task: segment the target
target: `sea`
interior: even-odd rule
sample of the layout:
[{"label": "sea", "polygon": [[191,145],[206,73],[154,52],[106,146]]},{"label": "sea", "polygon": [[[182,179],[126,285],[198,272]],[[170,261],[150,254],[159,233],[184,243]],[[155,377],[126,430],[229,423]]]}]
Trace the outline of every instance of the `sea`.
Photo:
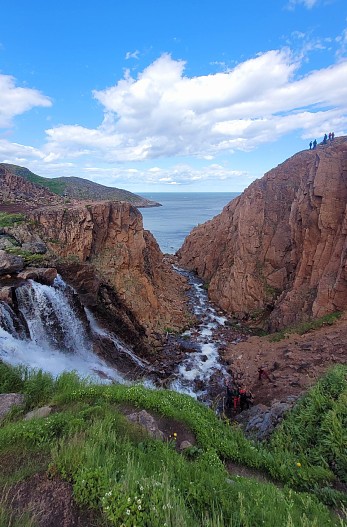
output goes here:
[{"label": "sea", "polygon": [[159,207],[143,208],[140,209],[143,219],[144,228],[152,233],[156,239],[163,253],[174,254],[182,245],[185,239],[194,227],[207,221],[220,213],[224,207],[233,199],[239,195],[239,193],[228,192],[226,193],[220,192],[186,193],[182,192],[172,193],[165,193],[154,192],[150,193],[141,193],[141,196],[155,201],[163,205]]}]

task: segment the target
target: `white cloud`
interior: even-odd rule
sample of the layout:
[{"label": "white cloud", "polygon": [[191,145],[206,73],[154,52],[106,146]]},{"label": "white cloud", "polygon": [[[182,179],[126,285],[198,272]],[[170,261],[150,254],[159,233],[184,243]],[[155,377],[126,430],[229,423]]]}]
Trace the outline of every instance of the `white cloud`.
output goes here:
[{"label": "white cloud", "polygon": [[150,185],[158,183],[164,183],[170,185],[174,184],[183,186],[188,185],[194,182],[219,181],[233,180],[248,176],[246,172],[230,169],[218,164],[212,164],[204,166],[200,168],[194,168],[188,164],[176,164],[168,168],[152,167],[147,169],[143,169],[113,168],[88,167],[80,172],[80,177],[84,177],[105,185],[112,186],[119,186],[119,181],[123,184],[137,184]]},{"label": "white cloud", "polygon": [[57,162],[57,158],[38,149],[0,139],[0,162],[15,164],[29,168],[33,172],[46,177],[73,176],[81,177],[109,186],[125,188],[129,185],[141,184],[150,186],[157,183],[181,185],[185,186],[197,181],[218,181],[233,180],[248,176],[247,172],[227,168],[220,164],[207,164],[201,168],[195,168],[188,164],[174,164],[168,168],[153,166],[141,169],[122,166],[107,168],[96,165],[82,167],[75,162]]},{"label": "white cloud", "polygon": [[134,59],[138,59],[139,57],[139,52],[140,54],[139,50],[136,50],[133,52],[128,51],[125,56],[125,59],[128,60],[132,58]]},{"label": "white cloud", "polygon": [[316,5],[317,3],[318,5],[318,0],[289,0],[288,8],[290,9],[294,9],[297,4],[303,4],[306,8],[310,9]]},{"label": "white cloud", "polygon": [[15,116],[19,115],[37,106],[49,107],[52,104],[50,99],[37,90],[28,88],[17,87],[15,84],[15,80],[12,76],[0,74],[0,128],[5,128],[11,126],[12,120]]},{"label": "white cloud", "polygon": [[47,130],[48,141],[44,149],[47,154],[55,154],[56,159],[75,158],[90,155],[110,163],[180,156],[194,156],[210,160],[220,152],[240,150],[248,151],[263,143],[275,140],[285,134],[302,129],[304,136],[321,128],[321,134],[339,115],[341,131],[347,128],[347,60],[326,68],[313,71],[301,78],[294,77],[301,63],[288,49],[268,51],[242,63],[227,72],[195,77],[188,77],[184,75],[185,61],[172,59],[170,55],[164,54],[140,73],[137,78],[132,78],[129,72],[113,86],[100,91],[94,91],[94,96],[104,107],[104,120],[98,128],[90,129],[80,126],[61,126]]}]

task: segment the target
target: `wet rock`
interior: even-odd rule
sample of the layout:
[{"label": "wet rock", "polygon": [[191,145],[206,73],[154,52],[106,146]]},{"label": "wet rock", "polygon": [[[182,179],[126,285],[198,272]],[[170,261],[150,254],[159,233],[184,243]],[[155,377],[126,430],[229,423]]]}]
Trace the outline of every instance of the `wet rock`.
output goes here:
[{"label": "wet rock", "polygon": [[24,395],[16,393],[11,393],[9,394],[0,394],[0,420],[4,418],[11,410],[14,406],[22,406],[24,403],[25,399]]},{"label": "wet rock", "polygon": [[18,274],[18,278],[26,280],[28,279],[32,279],[43,284],[48,285],[53,285],[54,280],[57,276],[57,270],[54,268],[27,268]]},{"label": "wet rock", "polygon": [[5,286],[0,288],[0,301],[6,302],[7,304],[12,305],[13,305],[13,287],[9,286]]}]

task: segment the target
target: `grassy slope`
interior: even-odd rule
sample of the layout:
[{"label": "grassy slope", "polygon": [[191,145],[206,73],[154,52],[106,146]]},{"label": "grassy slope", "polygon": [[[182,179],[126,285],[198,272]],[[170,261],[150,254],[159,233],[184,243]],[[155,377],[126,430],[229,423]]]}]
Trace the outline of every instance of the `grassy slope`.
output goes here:
[{"label": "grassy slope", "polygon": [[[346,475],[346,427],[347,367],[336,367],[313,389],[284,422],[268,445],[255,444],[246,439],[238,429],[217,418],[212,411],[187,396],[167,391],[152,391],[139,386],[96,386],[80,380],[73,374],[64,374],[55,381],[48,375],[15,370],[0,364],[0,392],[22,391],[27,397],[26,410],[44,403],[54,404],[59,411],[44,419],[22,422],[20,412],[15,413],[0,427],[0,457],[12,455],[14,460],[19,452],[42,449],[49,459],[48,472],[72,482],[76,501],[82,506],[99,510],[106,526],[135,525],[153,527],[166,525],[171,527],[222,526],[312,527],[345,525],[333,516],[323,502],[335,505],[347,504],[345,495],[335,490],[333,484],[337,476],[344,482]],[[197,444],[184,455],[177,452],[174,444],[154,440],[126,421],[118,407],[124,403],[150,410],[184,422],[196,434]],[[233,460],[265,472],[282,486],[227,474],[224,460]],[[3,486],[29,473],[20,466],[0,480]]]},{"label": "grassy slope", "polygon": [[10,164],[3,164],[16,175],[24,178],[35,184],[48,188],[52,192],[59,195],[63,195],[65,188],[65,184],[57,179],[44,178],[33,173],[28,169],[24,167],[19,166]]},{"label": "grassy slope", "polygon": [[73,177],[73,178],[62,177],[58,178],[47,178],[36,175],[26,168],[15,165],[7,164],[3,164],[16,175],[24,178],[35,184],[48,188],[53,193],[70,198],[81,199],[93,199],[125,201],[136,204],[137,202],[148,201],[142,197],[125,190],[111,187],[107,187],[82,178]]}]

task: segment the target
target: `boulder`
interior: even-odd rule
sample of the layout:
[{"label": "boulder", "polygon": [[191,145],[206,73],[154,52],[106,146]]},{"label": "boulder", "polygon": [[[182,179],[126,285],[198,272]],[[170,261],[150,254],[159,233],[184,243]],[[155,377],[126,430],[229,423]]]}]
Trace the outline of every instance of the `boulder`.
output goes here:
[{"label": "boulder", "polygon": [[44,254],[47,252],[47,248],[45,244],[43,242],[39,242],[35,241],[37,242],[27,242],[22,244],[22,249],[32,254]]},{"label": "boulder", "polygon": [[27,268],[18,274],[18,278],[25,280],[31,279],[46,285],[53,285],[54,280],[57,276],[57,269],[53,268]]},{"label": "boulder", "polygon": [[282,420],[286,412],[290,410],[296,401],[296,397],[291,396],[282,401],[274,401],[270,407],[260,404],[253,407],[248,410],[241,412],[235,419],[244,429],[246,435],[261,441],[268,439],[278,425]]},{"label": "boulder", "polygon": [[139,424],[143,428],[149,433],[149,435],[156,439],[161,439],[162,441],[165,437],[163,432],[159,429],[154,417],[144,410],[136,412],[126,416],[129,421]]},{"label": "boulder", "polygon": [[34,419],[47,417],[52,411],[52,407],[48,406],[44,406],[33,410],[29,412],[24,416],[24,420],[28,421]]},{"label": "boulder", "polygon": [[4,236],[0,236],[0,250],[5,250],[14,248],[15,246],[8,237]]},{"label": "boulder", "polygon": [[9,254],[2,250],[0,250],[0,275],[5,275],[15,273],[22,270],[24,266],[24,262],[21,257]]},{"label": "boulder", "polygon": [[193,446],[191,442],[186,440],[185,440],[181,442],[179,446],[179,450],[182,451],[192,447]]},{"label": "boulder", "polygon": [[14,406],[22,406],[24,403],[25,399],[24,395],[16,393],[10,393],[8,394],[0,394],[0,420],[4,418],[11,410]]}]

